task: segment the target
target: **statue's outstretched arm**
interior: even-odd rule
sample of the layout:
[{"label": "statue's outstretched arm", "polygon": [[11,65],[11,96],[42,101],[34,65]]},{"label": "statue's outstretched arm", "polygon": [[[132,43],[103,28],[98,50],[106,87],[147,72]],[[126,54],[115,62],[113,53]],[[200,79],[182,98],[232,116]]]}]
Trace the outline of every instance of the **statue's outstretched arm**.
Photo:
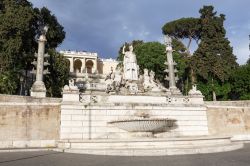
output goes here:
[{"label": "statue's outstretched arm", "polygon": [[125,54],[125,45],[124,45],[122,50],[122,54]]}]

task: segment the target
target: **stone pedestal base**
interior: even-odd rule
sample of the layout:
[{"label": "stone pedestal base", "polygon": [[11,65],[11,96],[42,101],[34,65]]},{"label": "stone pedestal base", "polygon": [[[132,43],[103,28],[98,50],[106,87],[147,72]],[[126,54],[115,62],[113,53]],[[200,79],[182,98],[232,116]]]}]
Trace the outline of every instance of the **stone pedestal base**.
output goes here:
[{"label": "stone pedestal base", "polygon": [[176,87],[171,87],[169,88],[172,95],[181,95],[181,94],[180,90]]},{"label": "stone pedestal base", "polygon": [[40,81],[36,81],[32,86],[31,91],[31,96],[33,97],[37,97],[41,98],[46,97],[46,89],[44,83],[45,82]]}]

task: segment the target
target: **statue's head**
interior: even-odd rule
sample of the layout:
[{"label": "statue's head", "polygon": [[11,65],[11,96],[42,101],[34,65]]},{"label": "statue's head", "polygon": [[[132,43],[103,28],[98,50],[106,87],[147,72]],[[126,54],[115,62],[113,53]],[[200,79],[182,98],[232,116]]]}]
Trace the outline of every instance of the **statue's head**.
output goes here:
[{"label": "statue's head", "polygon": [[129,50],[132,51],[133,51],[133,46],[131,45],[133,44],[129,45]]}]

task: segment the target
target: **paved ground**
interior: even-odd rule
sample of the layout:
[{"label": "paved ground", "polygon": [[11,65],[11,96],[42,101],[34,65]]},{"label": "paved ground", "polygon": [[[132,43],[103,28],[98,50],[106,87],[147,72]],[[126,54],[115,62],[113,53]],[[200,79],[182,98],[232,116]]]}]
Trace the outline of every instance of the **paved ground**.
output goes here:
[{"label": "paved ground", "polygon": [[178,156],[147,157],[130,157],[108,156],[85,155],[79,154],[74,154],[55,152],[42,151],[38,152],[20,152],[0,153],[0,166],[250,166],[250,144],[246,144],[244,149],[239,150],[230,152],[211,154],[188,155]]}]

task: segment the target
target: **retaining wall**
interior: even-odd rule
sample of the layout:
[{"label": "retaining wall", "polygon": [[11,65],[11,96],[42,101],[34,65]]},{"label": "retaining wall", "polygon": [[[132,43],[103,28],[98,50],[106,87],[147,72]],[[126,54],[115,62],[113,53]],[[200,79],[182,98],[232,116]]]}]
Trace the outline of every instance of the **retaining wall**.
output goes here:
[{"label": "retaining wall", "polygon": [[250,102],[249,100],[247,101],[223,101],[209,102],[205,102],[205,103],[207,107],[207,113],[208,123],[209,133],[213,135],[248,135],[250,134]]},{"label": "retaining wall", "polygon": [[61,99],[49,98],[45,98],[41,99],[37,98],[20,96],[0,95],[0,143],[3,146],[11,147],[11,144],[19,144],[26,147],[30,140],[33,140],[33,144],[42,144],[41,140],[47,141],[50,140],[55,140],[59,139],[60,119],[60,107]]}]

